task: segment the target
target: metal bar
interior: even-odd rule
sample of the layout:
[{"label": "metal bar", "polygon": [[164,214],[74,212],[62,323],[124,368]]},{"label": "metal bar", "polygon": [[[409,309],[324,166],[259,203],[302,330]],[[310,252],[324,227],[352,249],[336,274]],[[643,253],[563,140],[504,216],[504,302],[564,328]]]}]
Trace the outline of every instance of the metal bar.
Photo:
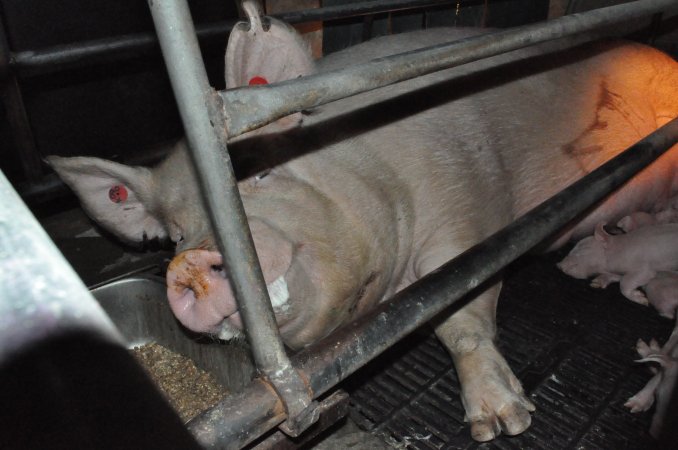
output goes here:
[{"label": "metal bar", "polygon": [[44,339],[62,335],[67,332],[89,331],[111,343],[122,343],[122,339],[115,327],[69,264],[21,200],[0,170],[0,250],[0,363]]},{"label": "metal bar", "polygon": [[476,36],[458,41],[377,59],[367,63],[338,70],[268,85],[238,88],[218,93],[223,98],[223,114],[226,118],[228,137],[234,137],[262,126],[289,114],[322,105],[339,99],[438,71],[539,43],[652,14],[665,10],[678,8],[676,0],[644,0],[590,11],[563,17],[549,21],[517,27],[503,31]]},{"label": "metal bar", "polygon": [[[678,117],[594,171],[536,207],[514,222],[403,290],[367,314],[293,356],[292,362],[308,378],[315,398],[322,394],[418,327],[452,304],[459,310],[469,299],[461,300],[468,293],[489,279],[497,272],[554,233],[625,182],[678,142]],[[265,402],[250,402],[247,394],[254,389],[256,382],[236,397],[229,398],[189,423],[189,427],[200,443],[208,448],[239,448],[250,441],[240,437],[229,421],[234,411],[238,411],[238,426],[250,429],[249,436],[259,435],[284,419],[284,415],[267,407]],[[268,428],[261,426],[256,432],[251,430],[261,424],[260,417],[267,417]]]},{"label": "metal bar", "polygon": [[307,407],[312,406],[308,388],[294,368],[286,354],[271,305],[260,265],[256,253],[225,141],[221,137],[221,123],[211,123],[207,110],[216,108],[219,98],[209,84],[186,0],[148,0],[163,54],[186,134],[192,160],[197,172],[204,201],[207,206],[211,224],[233,289],[257,366],[273,384],[285,403],[292,431],[297,420],[312,419],[314,415],[302,417]]},{"label": "metal bar", "polygon": [[[152,33],[139,33],[112,38],[96,40],[77,44],[56,46],[40,50],[16,52],[10,60],[10,67],[21,77],[52,73],[67,69],[77,68],[99,63],[109,63],[154,53],[158,45],[156,36]],[[284,12],[273,16],[289,23],[302,23],[323,20],[331,20],[396,10],[403,10],[450,4],[450,0],[394,0],[389,2],[379,1],[371,1],[300,11]],[[224,42],[236,21],[222,21],[214,23],[196,26],[200,42]]]},{"label": "metal bar", "polygon": [[455,4],[450,0],[394,0],[388,1],[379,0],[375,1],[370,1],[344,4],[300,11],[292,11],[273,16],[289,23],[301,23],[317,21],[326,21],[373,14],[403,10],[445,5],[452,6]]},{"label": "metal bar", "polygon": [[[24,77],[52,73],[68,69],[84,67],[95,64],[116,62],[155,53],[158,49],[158,40],[156,35],[152,33],[138,33],[111,38],[95,40],[82,43],[56,46],[36,51],[24,51],[15,53],[10,63],[12,68],[19,76]],[[224,42],[236,21],[232,20],[203,25],[196,30],[201,42]]]},{"label": "metal bar", "polygon": [[23,101],[21,91],[15,75],[10,72],[11,54],[4,27],[2,17],[0,17],[0,95],[12,133],[15,146],[18,153],[23,172],[29,182],[37,182],[42,175],[42,166]]}]

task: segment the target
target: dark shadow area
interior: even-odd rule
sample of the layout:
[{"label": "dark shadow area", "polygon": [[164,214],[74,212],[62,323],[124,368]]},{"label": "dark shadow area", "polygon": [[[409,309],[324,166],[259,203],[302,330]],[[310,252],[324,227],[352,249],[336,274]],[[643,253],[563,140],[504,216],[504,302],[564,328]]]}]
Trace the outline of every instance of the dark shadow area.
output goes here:
[{"label": "dark shadow area", "polygon": [[21,450],[68,449],[200,449],[177,416],[127,350],[86,332],[78,331],[41,341],[5,361],[0,367],[0,402],[3,406],[0,413],[0,448]]}]

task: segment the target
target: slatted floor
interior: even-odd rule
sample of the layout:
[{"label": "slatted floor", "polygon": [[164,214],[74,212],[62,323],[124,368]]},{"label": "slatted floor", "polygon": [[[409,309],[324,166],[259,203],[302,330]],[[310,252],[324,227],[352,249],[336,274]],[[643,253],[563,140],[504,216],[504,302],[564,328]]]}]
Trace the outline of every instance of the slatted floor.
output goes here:
[{"label": "slatted floor", "polygon": [[409,337],[350,379],[347,387],[352,397],[351,416],[361,428],[370,430],[397,447],[421,449],[650,449],[656,444],[646,434],[652,414],[631,414],[623,405],[626,399],[642,388],[651,375],[647,368],[632,362],[637,358],[634,348],[637,338],[665,340],[673,327],[673,321],[662,318],[652,309],[634,304],[621,296],[617,284],[603,291],[591,289],[586,281],[569,278],[556,269],[555,264],[566,253],[524,258],[507,270],[498,313],[499,345],[538,409],[528,431],[517,437],[503,437],[487,444],[474,443],[463,420],[464,414],[459,397],[459,385],[450,358],[429,330],[422,330]]}]

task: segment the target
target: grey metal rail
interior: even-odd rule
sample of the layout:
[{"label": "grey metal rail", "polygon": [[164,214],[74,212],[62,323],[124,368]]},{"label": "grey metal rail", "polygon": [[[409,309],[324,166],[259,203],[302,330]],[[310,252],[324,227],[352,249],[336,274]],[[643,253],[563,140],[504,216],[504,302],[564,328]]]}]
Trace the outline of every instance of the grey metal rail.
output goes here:
[{"label": "grey metal rail", "polygon": [[[267,85],[234,89],[220,92],[223,102],[223,114],[226,118],[228,136],[233,137],[262,126],[286,115],[328,103],[332,101],[473,61],[566,36],[668,10],[678,10],[677,0],[641,0],[633,2],[590,11],[543,22],[473,37],[459,41],[377,59],[367,63],[334,71]],[[215,114],[214,119],[218,120],[219,116]]]},{"label": "grey metal rail", "polygon": [[[315,398],[325,392],[392,345],[451,305],[461,309],[464,296],[520,256],[551,235],[625,182],[678,142],[678,118],[664,126],[591,173],[533,209],[514,222],[413,284],[362,317],[295,355],[291,360],[309,381]],[[234,449],[239,448],[284,420],[285,416],[280,404],[264,380],[256,379],[242,392],[225,400],[189,423],[190,429],[204,447]]]}]

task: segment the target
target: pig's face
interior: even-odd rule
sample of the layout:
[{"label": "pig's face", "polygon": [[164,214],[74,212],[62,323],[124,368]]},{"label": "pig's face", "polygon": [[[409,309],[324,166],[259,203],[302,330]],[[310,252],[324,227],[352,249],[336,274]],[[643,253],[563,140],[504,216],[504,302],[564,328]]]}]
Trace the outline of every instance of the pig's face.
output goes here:
[{"label": "pig's face", "polygon": [[[316,187],[297,178],[286,165],[240,181],[239,187],[273,308],[284,340],[291,348],[297,348],[319,339],[350,318],[379,300],[384,286],[382,276],[384,262],[376,259],[368,233],[359,222]],[[127,242],[169,237],[176,244],[177,254],[169,266],[167,274],[168,298],[174,314],[187,327],[195,331],[215,334],[225,339],[240,335],[242,324],[236,302],[202,204],[184,143],[180,142],[167,159],[155,168],[130,167],[94,158],[47,158],[66,183],[80,196],[83,207],[92,218]]]},{"label": "pig's face", "polygon": [[[346,214],[326,195],[310,184],[296,178],[287,166],[281,166],[239,182],[239,187],[275,314],[285,342],[292,347],[300,347],[322,337],[347,319],[380,299],[386,282],[380,273],[386,263],[375,259],[375,241],[351,213]],[[221,257],[217,250],[184,143],[180,142],[165,161],[153,169],[126,166],[94,158],[48,158],[49,163],[78,195],[84,208],[93,219],[127,242],[169,237],[176,245],[177,255],[169,266],[167,276],[169,302],[177,318],[191,330],[217,334],[226,339],[241,333],[242,323]],[[312,73],[314,64],[305,45],[287,25],[272,19],[270,30],[255,37],[251,27],[236,27],[230,37],[226,55],[226,84],[228,88],[294,78]],[[248,135],[269,136],[298,125],[301,114],[293,114]]]},{"label": "pig's face", "polygon": [[563,272],[577,279],[585,279],[589,277],[603,272],[605,268],[605,250],[603,244],[592,235],[579,241],[572,250],[558,265]]},{"label": "pig's face", "polygon": [[609,234],[605,229],[605,222],[599,222],[596,227],[593,235],[579,241],[566,257],[557,265],[561,270],[572,277],[580,279],[584,279],[594,275],[605,273],[609,270],[608,264],[607,255],[615,236]]}]

